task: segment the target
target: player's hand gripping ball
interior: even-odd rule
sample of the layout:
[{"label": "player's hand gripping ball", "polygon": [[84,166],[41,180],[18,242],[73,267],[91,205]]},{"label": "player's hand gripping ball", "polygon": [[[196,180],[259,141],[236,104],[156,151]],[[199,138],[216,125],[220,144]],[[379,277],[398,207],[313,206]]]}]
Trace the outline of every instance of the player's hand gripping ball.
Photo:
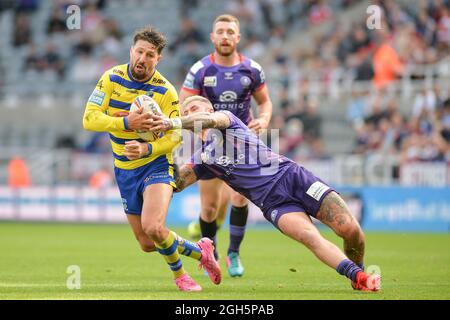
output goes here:
[{"label": "player's hand gripping ball", "polygon": [[[162,114],[162,112],[158,104],[154,99],[147,95],[138,95],[132,103],[130,109],[130,113],[139,109],[143,109],[143,113]],[[140,138],[146,141],[154,141],[160,137],[160,132],[144,131],[140,130],[136,130],[136,132]]]}]

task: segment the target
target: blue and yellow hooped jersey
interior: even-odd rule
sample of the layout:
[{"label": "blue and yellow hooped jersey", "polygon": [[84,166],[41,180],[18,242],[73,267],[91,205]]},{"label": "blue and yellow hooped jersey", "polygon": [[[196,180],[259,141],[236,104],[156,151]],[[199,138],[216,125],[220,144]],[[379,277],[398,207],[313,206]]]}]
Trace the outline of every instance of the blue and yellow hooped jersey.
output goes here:
[{"label": "blue and yellow hooped jersey", "polygon": [[88,130],[109,132],[114,158],[115,166],[122,169],[132,169],[140,167],[162,156],[166,157],[169,164],[173,164],[172,155],[172,150],[181,140],[180,132],[170,131],[166,132],[162,137],[152,143],[152,155],[136,160],[129,161],[123,154],[124,146],[126,141],[137,140],[143,142],[134,131],[125,129],[124,117],[128,115],[133,100],[139,95],[148,94],[157,102],[165,115],[171,118],[179,117],[179,104],[178,95],[173,85],[156,70],[151,78],[145,82],[134,81],[130,72],[128,63],[114,67],[105,72],[98,82],[87,103],[83,120],[83,127]]}]

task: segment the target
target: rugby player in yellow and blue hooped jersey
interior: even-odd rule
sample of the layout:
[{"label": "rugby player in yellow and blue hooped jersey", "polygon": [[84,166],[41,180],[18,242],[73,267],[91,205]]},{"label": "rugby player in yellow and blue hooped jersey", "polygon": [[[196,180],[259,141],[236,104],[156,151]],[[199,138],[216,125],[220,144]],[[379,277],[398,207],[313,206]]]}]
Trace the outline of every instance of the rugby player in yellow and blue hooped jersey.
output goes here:
[{"label": "rugby player in yellow and blue hooped jersey", "polygon": [[109,132],[114,160],[115,174],[127,218],[132,230],[142,249],[146,252],[158,251],[165,259],[174,275],[176,285],[183,291],[200,291],[201,287],[185,272],[181,261],[180,254],[199,260],[200,264],[207,272],[214,283],[219,284],[221,280],[220,268],[213,254],[214,248],[211,241],[206,237],[195,244],[182,238],[165,226],[167,212],[174,188],[176,188],[172,157],[172,151],[181,139],[179,132],[171,130],[155,141],[147,143],[140,139],[134,130],[148,130],[152,123],[150,115],[141,111],[129,112],[131,104],[136,97],[143,94],[148,94],[158,103],[164,115],[170,118],[179,117],[179,103],[176,89],[155,68],[160,59],[162,51],[166,44],[164,35],[152,27],[145,27],[135,33],[130,53],[130,63],[116,66],[105,72],[97,84],[87,103],[83,119],[83,125],[86,130]]}]

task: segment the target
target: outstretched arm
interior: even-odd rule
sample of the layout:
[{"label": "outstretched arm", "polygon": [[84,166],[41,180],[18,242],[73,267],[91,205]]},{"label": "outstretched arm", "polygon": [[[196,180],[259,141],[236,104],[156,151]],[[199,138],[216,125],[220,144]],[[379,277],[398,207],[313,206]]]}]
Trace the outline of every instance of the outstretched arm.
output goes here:
[{"label": "outstretched arm", "polygon": [[230,119],[225,113],[221,112],[216,112],[212,113],[206,112],[199,112],[187,116],[176,118],[170,119],[163,115],[152,115],[153,121],[153,126],[151,131],[165,131],[175,129],[181,129],[181,128],[189,130],[194,131],[196,127],[201,127],[201,129],[213,128],[218,129],[225,129],[229,127],[231,123]]},{"label": "outstretched arm", "polygon": [[183,189],[196,182],[198,179],[193,169],[190,165],[184,165],[181,167],[177,167],[179,166],[175,165],[176,175],[176,182],[177,188],[174,192],[181,192]]}]

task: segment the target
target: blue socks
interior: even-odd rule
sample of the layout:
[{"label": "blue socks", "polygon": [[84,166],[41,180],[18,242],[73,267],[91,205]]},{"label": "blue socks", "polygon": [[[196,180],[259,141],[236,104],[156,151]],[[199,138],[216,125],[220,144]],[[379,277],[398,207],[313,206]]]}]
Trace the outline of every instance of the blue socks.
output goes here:
[{"label": "blue socks", "polygon": [[227,254],[231,254],[229,253],[234,252],[240,253],[239,252],[240,245],[244,237],[245,233],[248,214],[248,204],[243,207],[238,207],[232,206],[230,216],[230,241],[228,249]]},{"label": "blue socks", "polygon": [[336,270],[339,274],[344,275],[348,278],[353,281],[356,281],[356,276],[358,272],[363,271],[360,267],[350,260],[348,259],[344,259],[344,260],[340,262],[338,266],[337,265]]}]

